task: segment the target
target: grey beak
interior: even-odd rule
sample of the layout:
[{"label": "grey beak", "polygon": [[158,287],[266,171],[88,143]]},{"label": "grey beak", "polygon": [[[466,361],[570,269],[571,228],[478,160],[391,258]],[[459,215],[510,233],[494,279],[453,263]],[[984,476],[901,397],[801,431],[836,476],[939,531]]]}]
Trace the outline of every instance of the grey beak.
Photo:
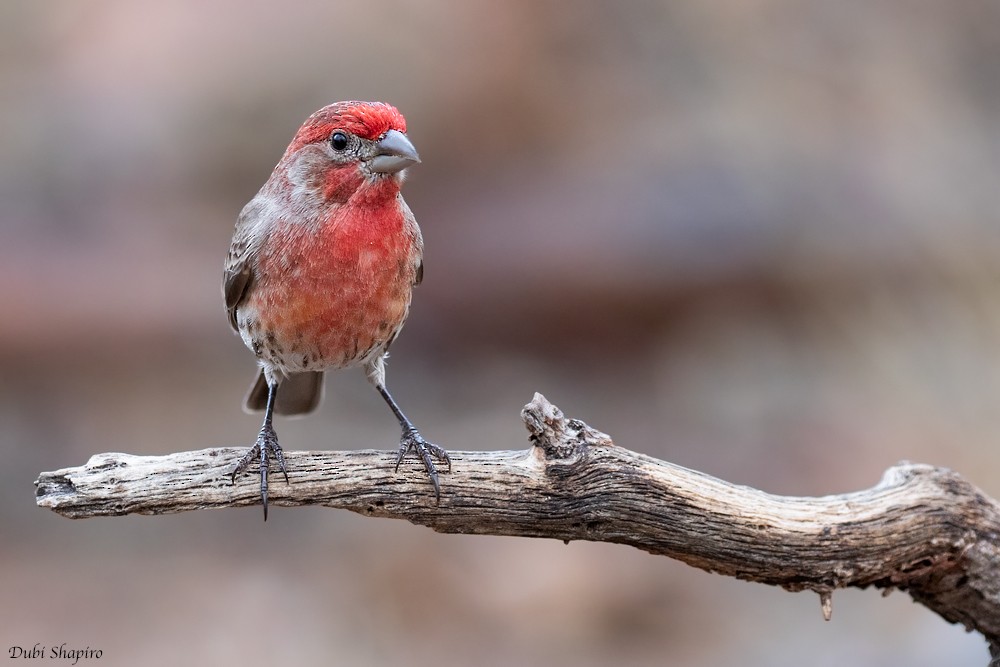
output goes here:
[{"label": "grey beak", "polygon": [[376,143],[377,153],[368,162],[371,170],[378,173],[394,174],[420,161],[417,151],[406,135],[396,130],[389,130],[381,140]]}]

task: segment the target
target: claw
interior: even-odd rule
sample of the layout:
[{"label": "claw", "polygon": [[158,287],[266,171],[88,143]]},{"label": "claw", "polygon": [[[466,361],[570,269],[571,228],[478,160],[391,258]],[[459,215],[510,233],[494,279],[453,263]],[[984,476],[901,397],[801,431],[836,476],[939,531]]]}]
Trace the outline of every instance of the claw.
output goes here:
[{"label": "claw", "polygon": [[451,472],[451,461],[447,451],[443,448],[433,443],[426,441],[414,427],[404,431],[400,441],[400,445],[395,462],[395,471],[398,472],[399,465],[407,453],[414,451],[421,459],[427,472],[435,492],[436,500],[440,504],[440,486],[438,472],[431,457],[447,463],[449,472]]},{"label": "claw", "polygon": [[273,454],[285,479],[286,484],[289,483],[283,452],[278,442],[276,434],[272,427],[265,425],[261,430],[255,444],[240,458],[231,475],[232,483],[235,484],[236,478],[246,471],[253,460],[259,456],[260,466],[260,487],[264,518],[266,522],[268,514],[268,488],[269,452]]}]

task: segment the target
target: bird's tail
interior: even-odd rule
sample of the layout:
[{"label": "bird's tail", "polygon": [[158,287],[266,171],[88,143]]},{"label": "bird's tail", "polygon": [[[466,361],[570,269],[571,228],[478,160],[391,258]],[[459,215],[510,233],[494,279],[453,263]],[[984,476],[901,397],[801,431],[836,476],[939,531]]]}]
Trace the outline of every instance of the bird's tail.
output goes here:
[{"label": "bird's tail", "polygon": [[[321,401],[323,393],[323,372],[304,372],[291,375],[283,379],[280,383],[275,402],[275,413],[286,416],[302,415],[314,411]],[[263,412],[267,406],[268,386],[262,370],[246,395],[244,409],[248,412]]]}]

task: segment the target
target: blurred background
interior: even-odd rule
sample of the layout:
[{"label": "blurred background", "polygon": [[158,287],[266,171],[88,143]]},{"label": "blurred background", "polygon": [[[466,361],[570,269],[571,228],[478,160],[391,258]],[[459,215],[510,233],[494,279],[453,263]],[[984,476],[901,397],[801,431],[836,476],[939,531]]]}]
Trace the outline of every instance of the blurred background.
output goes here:
[{"label": "blurred background", "polygon": [[[251,443],[260,420],[239,410],[255,362],[226,323],[219,282],[236,215],[263,183],[302,119],[337,99],[381,99],[401,108],[424,163],[412,170],[404,192],[425,233],[427,274],[389,368],[389,387],[426,436],[454,450],[527,448],[519,411],[536,390],[626,447],[776,494],[819,495],[867,488],[901,458],[954,468],[995,498],[1000,492],[1000,5],[994,2],[793,2],[789,0],[641,2],[200,2],[16,1],[0,3],[0,516],[0,646],[60,645],[103,650],[101,665],[233,664],[447,665],[980,665],[988,661],[985,643],[896,593],[838,591],[831,622],[823,623],[818,598],[722,578],[623,546],[436,534],[424,528],[319,508],[275,508],[265,526],[259,507],[165,516],[70,521],[34,506],[32,483],[40,471],[82,464],[97,452],[159,453]],[[325,404],[314,417],[276,424],[286,449],[395,448],[397,424],[359,370],[329,377]]]}]

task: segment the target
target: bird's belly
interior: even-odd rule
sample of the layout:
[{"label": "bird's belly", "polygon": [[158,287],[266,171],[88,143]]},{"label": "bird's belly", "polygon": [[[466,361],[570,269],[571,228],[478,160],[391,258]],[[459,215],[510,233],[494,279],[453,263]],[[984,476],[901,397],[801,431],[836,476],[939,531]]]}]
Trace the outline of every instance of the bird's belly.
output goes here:
[{"label": "bird's belly", "polygon": [[353,262],[348,271],[342,266],[312,266],[307,270],[292,270],[280,282],[264,280],[239,313],[241,333],[246,343],[263,362],[284,373],[342,368],[363,364],[381,355],[401,328],[407,316],[412,291],[412,271],[403,270],[403,262],[362,262]]}]

